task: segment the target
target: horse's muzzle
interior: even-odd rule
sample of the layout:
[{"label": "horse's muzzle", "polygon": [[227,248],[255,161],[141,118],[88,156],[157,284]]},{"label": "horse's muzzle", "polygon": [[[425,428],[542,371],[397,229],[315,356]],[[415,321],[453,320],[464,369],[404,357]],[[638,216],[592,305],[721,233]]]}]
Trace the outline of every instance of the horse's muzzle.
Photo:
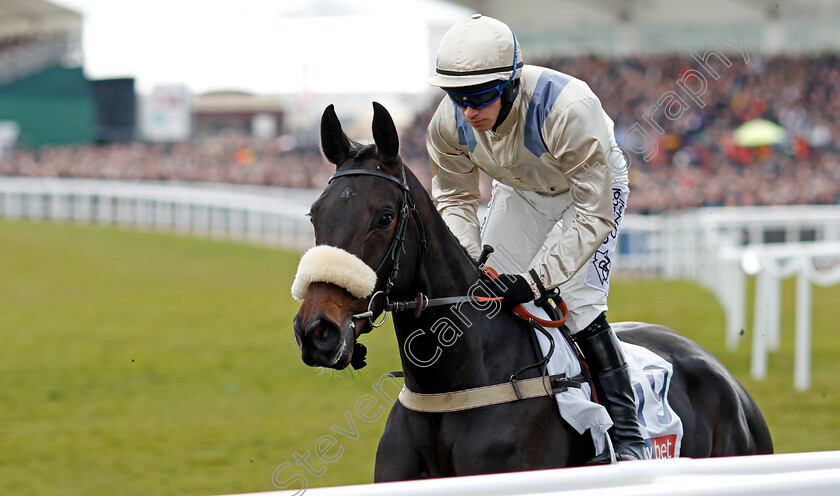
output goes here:
[{"label": "horse's muzzle", "polygon": [[347,364],[336,363],[341,361],[337,355],[343,351],[348,354],[349,350],[344,351],[342,333],[339,325],[324,315],[323,312],[319,312],[315,317],[306,322],[302,322],[299,315],[295,317],[293,325],[296,339],[302,353],[302,359],[308,366],[337,367],[344,368]]},{"label": "horse's muzzle", "polygon": [[306,365],[342,369],[349,364],[352,357],[358,332],[354,325],[352,316],[364,310],[367,304],[366,300],[354,297],[344,289],[331,283],[317,282],[311,284],[306,297],[295,317],[293,326],[296,340],[301,351],[303,361]]}]

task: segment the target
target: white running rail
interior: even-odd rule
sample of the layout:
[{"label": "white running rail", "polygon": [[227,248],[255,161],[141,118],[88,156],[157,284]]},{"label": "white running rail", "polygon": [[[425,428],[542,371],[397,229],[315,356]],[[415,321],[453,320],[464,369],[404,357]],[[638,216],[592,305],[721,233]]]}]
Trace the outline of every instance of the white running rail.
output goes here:
[{"label": "white running rail", "polygon": [[290,189],[207,184],[177,184],[71,179],[0,177],[0,218],[65,221],[157,230],[293,249],[306,249],[314,243],[311,224],[305,216],[314,198],[313,192]]},{"label": "white running rail", "polygon": [[470,495],[493,496],[545,496],[552,495],[575,496],[705,496],[709,495],[738,496],[837,496],[840,492],[840,451],[700,459],[683,458],[619,463],[612,465],[414,481],[321,488],[303,488],[299,486],[280,491],[244,494],[239,496],[383,496],[457,496]]}]

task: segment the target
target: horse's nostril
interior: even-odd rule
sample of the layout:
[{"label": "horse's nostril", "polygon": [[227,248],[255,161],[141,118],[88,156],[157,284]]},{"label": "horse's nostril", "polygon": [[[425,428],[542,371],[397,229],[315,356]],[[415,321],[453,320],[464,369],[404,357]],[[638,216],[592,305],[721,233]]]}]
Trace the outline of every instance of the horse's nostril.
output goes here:
[{"label": "horse's nostril", "polygon": [[305,335],[313,346],[322,351],[330,351],[337,347],[341,339],[341,333],[337,325],[330,319],[323,317],[319,317],[310,322],[306,327]]}]

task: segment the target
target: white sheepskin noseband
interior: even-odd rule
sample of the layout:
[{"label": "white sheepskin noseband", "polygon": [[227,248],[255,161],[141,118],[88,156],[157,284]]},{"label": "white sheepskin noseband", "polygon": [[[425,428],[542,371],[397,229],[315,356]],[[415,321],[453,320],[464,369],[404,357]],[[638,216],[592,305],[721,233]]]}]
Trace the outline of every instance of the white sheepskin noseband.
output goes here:
[{"label": "white sheepskin noseband", "polygon": [[298,301],[303,301],[308,291],[310,284],[314,282],[325,282],[334,284],[344,288],[354,296],[358,298],[365,298],[373,292],[377,278],[374,270],[353,254],[339,248],[323,245],[310,248],[302,257],[291,290],[293,298]]}]

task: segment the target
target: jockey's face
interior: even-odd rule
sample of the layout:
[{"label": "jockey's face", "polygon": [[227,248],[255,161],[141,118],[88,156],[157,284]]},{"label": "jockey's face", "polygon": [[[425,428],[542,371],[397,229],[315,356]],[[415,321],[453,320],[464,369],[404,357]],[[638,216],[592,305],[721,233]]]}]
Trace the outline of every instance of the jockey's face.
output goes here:
[{"label": "jockey's face", "polygon": [[477,110],[468,106],[464,108],[458,108],[465,119],[477,132],[485,132],[492,129],[499,115],[501,108],[501,99],[498,99],[488,106]]}]

